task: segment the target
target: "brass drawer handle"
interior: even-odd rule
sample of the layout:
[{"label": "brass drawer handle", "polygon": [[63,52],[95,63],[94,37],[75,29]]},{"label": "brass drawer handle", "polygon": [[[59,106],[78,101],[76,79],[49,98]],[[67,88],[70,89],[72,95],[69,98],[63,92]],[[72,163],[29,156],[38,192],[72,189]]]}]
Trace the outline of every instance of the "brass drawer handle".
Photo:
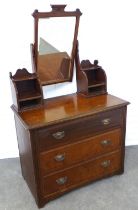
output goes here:
[{"label": "brass drawer handle", "polygon": [[67,181],[67,176],[63,177],[62,177],[56,180],[56,182],[58,185],[62,185],[66,183]]},{"label": "brass drawer handle", "polygon": [[59,154],[55,156],[54,159],[58,162],[63,161],[65,158],[65,154]]},{"label": "brass drawer handle", "polygon": [[111,161],[110,160],[106,160],[102,162],[101,165],[103,168],[108,168],[106,167],[110,166]]},{"label": "brass drawer handle", "polygon": [[111,140],[102,140],[101,143],[102,146],[107,146],[111,144]]},{"label": "brass drawer handle", "polygon": [[109,118],[105,118],[107,119],[102,120],[102,123],[105,125],[109,125],[111,121],[111,119]]},{"label": "brass drawer handle", "polygon": [[58,131],[60,132],[53,133],[52,136],[56,139],[60,139],[64,138],[65,134],[65,132],[63,131]]}]

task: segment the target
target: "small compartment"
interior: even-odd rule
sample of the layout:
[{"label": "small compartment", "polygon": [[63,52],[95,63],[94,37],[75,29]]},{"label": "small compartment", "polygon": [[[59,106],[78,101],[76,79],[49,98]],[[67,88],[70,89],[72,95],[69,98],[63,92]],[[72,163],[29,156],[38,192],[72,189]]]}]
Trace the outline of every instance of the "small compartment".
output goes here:
[{"label": "small compartment", "polygon": [[19,100],[22,101],[34,98],[38,98],[41,97],[41,93],[39,84],[37,80],[38,79],[31,79],[33,80],[28,80],[18,81],[16,82],[17,88],[17,90],[19,94]]},{"label": "small compartment", "polygon": [[87,61],[84,65],[84,62],[81,63],[82,71],[84,71],[85,74],[87,78],[88,87],[87,94],[88,96],[92,96],[104,94],[106,93],[106,77],[104,72],[101,68],[101,67],[97,65],[99,63],[93,64],[91,64],[91,63]]},{"label": "small compartment", "polygon": [[105,86],[103,85],[98,84],[100,85],[98,86],[94,86],[88,87],[88,94],[90,95],[94,95],[92,96],[97,95],[104,94],[106,90],[105,91]]},{"label": "small compartment", "polygon": [[77,92],[87,97],[91,97],[92,96],[106,94],[107,92],[107,80],[105,71],[103,70],[101,66],[98,65],[98,61],[96,59],[93,64],[88,60],[82,60],[80,64],[80,62],[78,50],[78,46],[77,45],[76,54],[76,68],[77,88]]},{"label": "small compartment", "polygon": [[13,77],[11,73],[10,74],[11,84],[12,90],[13,102],[18,111],[21,111],[28,108],[30,109],[31,108],[42,105],[43,103],[43,98],[42,89],[40,85],[39,81],[36,74],[34,73],[30,73],[25,69],[19,69]]},{"label": "small compartment", "polygon": [[101,70],[96,69],[94,70],[89,71],[91,70],[87,71],[85,71],[86,75],[87,75],[88,83],[88,87],[96,87],[105,85],[105,81],[103,81],[103,80],[100,76],[99,71]]},{"label": "small compartment", "polygon": [[25,101],[20,101],[19,103],[20,109],[25,109],[35,107],[40,105],[41,103],[41,97],[40,99],[36,99],[26,100],[27,101],[23,100]]}]

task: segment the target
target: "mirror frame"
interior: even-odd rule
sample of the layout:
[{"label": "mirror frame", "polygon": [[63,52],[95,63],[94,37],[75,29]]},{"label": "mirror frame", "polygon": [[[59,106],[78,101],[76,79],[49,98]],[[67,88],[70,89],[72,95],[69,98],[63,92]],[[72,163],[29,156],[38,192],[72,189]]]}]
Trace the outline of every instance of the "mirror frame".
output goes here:
[{"label": "mirror frame", "polygon": [[71,82],[73,77],[73,70],[74,66],[75,54],[77,42],[78,31],[79,25],[79,21],[80,17],[82,14],[79,9],[77,9],[74,11],[64,11],[66,5],[50,5],[52,9],[50,12],[40,12],[37,10],[34,11],[32,15],[34,18],[34,44],[31,44],[32,63],[33,71],[34,72],[38,73],[38,66],[37,62],[38,54],[38,29],[39,19],[41,19],[53,17],[76,17],[74,33],[73,43],[71,55],[71,63],[69,71],[70,71],[70,75],[68,79],[57,80],[57,81],[55,80],[43,82],[39,81],[41,82],[41,85],[47,85],[59,83],[66,82],[66,81]]}]

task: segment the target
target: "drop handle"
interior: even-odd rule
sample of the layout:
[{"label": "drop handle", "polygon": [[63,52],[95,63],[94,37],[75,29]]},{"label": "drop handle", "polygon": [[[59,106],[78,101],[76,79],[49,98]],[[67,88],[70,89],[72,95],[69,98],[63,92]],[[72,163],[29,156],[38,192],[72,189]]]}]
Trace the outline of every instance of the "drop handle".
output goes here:
[{"label": "drop handle", "polygon": [[60,132],[53,133],[52,136],[56,139],[58,140],[64,138],[65,134],[65,132],[63,131],[58,131]]},{"label": "drop handle", "polygon": [[64,160],[65,158],[65,154],[59,154],[55,156],[54,159],[58,162],[60,162]]},{"label": "drop handle", "polygon": [[107,119],[102,120],[103,125],[109,125],[111,123],[111,119],[109,118],[105,118]]},{"label": "drop handle", "polygon": [[106,146],[111,145],[111,140],[103,140],[100,142],[102,146]]},{"label": "drop handle", "polygon": [[56,180],[56,183],[59,185],[64,185],[67,181],[67,176],[63,177],[62,177]]},{"label": "drop handle", "polygon": [[103,168],[108,168],[106,167],[110,166],[111,161],[110,160],[106,160],[102,162],[101,165]]}]

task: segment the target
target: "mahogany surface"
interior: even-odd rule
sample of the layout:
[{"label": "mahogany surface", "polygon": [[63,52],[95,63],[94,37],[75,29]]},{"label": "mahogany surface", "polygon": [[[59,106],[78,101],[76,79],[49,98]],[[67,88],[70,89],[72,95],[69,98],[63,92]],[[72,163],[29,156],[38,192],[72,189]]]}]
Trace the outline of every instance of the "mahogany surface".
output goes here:
[{"label": "mahogany surface", "polygon": [[72,94],[49,99],[45,99],[44,105],[38,108],[17,112],[13,105],[12,107],[15,117],[18,143],[19,149],[22,174],[28,185],[37,203],[38,207],[42,207],[49,201],[71,190],[99,179],[117,174],[123,173],[124,169],[125,143],[126,113],[128,102],[114,96],[107,94],[90,98],[83,97],[80,95]]},{"label": "mahogany surface", "polygon": [[[14,76],[10,72],[10,77],[13,102],[12,109],[14,114],[19,151],[22,175],[31,191],[39,208],[43,207],[46,203],[58,197],[67,192],[97,180],[114,175],[120,174],[124,173],[125,144],[126,121],[127,105],[130,103],[107,93],[107,80],[105,71],[98,64],[96,59],[93,64],[88,60],[84,60],[80,62],[79,56],[77,36],[78,35],[79,21],[81,14],[80,10],[70,11],[65,10],[66,5],[51,5],[52,10],[49,12],[40,12],[36,9],[33,14],[34,20],[34,44],[31,44],[31,52],[33,73],[29,73],[26,69],[19,69]],[[72,17],[76,19],[75,28],[71,54],[67,59],[61,59],[60,66],[54,54],[47,57],[47,61],[45,56],[41,56],[41,74],[38,63],[39,50],[38,43],[38,24],[40,19],[51,17]],[[47,85],[59,83],[67,81],[72,81],[74,65],[75,60],[76,73],[77,93],[48,99],[43,99],[42,85]],[[56,71],[57,64],[60,71]]]},{"label": "mahogany surface", "polygon": [[109,94],[107,94],[90,98],[86,98],[80,95],[75,94],[71,94],[71,95],[62,96],[44,100],[44,106],[34,110],[30,110],[23,112],[17,115],[23,120],[23,122],[27,128],[32,129],[36,127],[40,127],[49,125],[50,124],[54,124],[58,122],[59,121],[65,121],[71,119],[73,119],[88,115],[94,114],[112,109],[112,107],[117,108],[122,107],[122,105],[128,105],[129,103],[124,100],[121,99]]},{"label": "mahogany surface", "polygon": [[[65,171],[64,170],[58,173],[55,173],[50,176],[47,176],[43,181],[43,189],[42,194],[45,195],[43,196],[48,195],[50,198],[51,194],[57,194],[57,193],[62,191],[63,192],[67,190],[67,188],[71,189],[72,188],[78,184],[82,183],[86,183],[87,181],[91,179],[93,181],[97,179],[101,178],[114,173],[114,172],[119,171],[120,167],[120,159],[121,155],[120,151],[116,151],[118,152],[111,153],[110,156],[103,156],[102,158],[98,158],[94,160],[85,162],[85,163],[78,165],[75,167],[70,168]],[[57,180],[61,177],[68,177],[68,178],[65,184],[60,186],[57,183],[56,185],[56,180]],[[107,171],[101,164],[101,163],[107,160],[110,159],[111,163]],[[47,185],[51,185],[50,186],[48,189]]]},{"label": "mahogany surface", "polygon": [[[59,149],[58,147],[47,151],[41,152],[39,157],[40,161],[40,169],[42,174],[44,175],[54,171],[58,169],[63,169],[67,166],[71,166],[75,163],[80,162],[83,160],[88,160],[86,159],[97,157],[95,156],[99,155],[116,150],[121,144],[121,131],[120,129],[116,129],[111,131],[106,132],[103,134],[101,134],[81,140],[70,145],[66,145],[62,146]],[[104,145],[103,140],[104,139],[110,139],[109,145]],[[62,156],[63,160],[64,161],[58,161],[58,156]]]}]

